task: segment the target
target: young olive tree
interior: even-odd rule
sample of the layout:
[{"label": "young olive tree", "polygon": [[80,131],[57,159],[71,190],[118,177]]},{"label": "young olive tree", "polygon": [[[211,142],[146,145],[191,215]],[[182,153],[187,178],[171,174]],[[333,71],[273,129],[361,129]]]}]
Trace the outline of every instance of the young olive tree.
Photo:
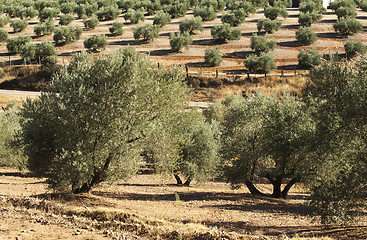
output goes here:
[{"label": "young olive tree", "polygon": [[157,25],[145,24],[144,25],[140,25],[136,27],[133,28],[133,31],[134,39],[137,40],[141,38],[143,38],[143,41],[152,41],[159,36],[160,26]]},{"label": "young olive tree", "polygon": [[352,58],[358,54],[363,55],[366,53],[367,49],[367,48],[362,42],[358,41],[350,40],[351,41],[347,41],[344,45],[345,50],[347,58]]},{"label": "young olive tree", "polygon": [[52,19],[48,19],[43,22],[38,23],[34,28],[34,31],[37,36],[50,35],[52,34],[55,28],[54,24]]},{"label": "young olive tree", "polygon": [[123,28],[124,24],[121,22],[117,22],[117,21],[112,24],[112,27],[109,28],[110,33],[114,36],[118,36],[123,34],[124,32]]},{"label": "young olive tree", "polygon": [[296,33],[296,38],[300,43],[305,45],[309,45],[313,43],[317,40],[316,34],[313,32],[311,28],[307,27],[300,27],[300,28]]},{"label": "young olive tree", "polygon": [[179,32],[174,32],[170,34],[170,42],[171,50],[174,52],[181,52],[183,48],[184,48],[188,49],[193,40],[188,32],[181,33]]},{"label": "young olive tree", "polygon": [[269,20],[273,20],[275,19],[279,16],[283,16],[281,17],[286,18],[288,17],[288,13],[285,7],[271,6],[269,6],[264,9],[264,13],[265,17],[271,19]]},{"label": "young olive tree", "polygon": [[5,30],[4,29],[0,29],[0,44],[7,41],[8,37],[8,32]]},{"label": "young olive tree", "polygon": [[262,36],[255,33],[252,37],[251,40],[251,49],[258,53],[263,52],[268,52],[275,49],[276,43],[274,40],[270,40],[269,42],[269,36],[267,35]]},{"label": "young olive tree", "polygon": [[239,40],[241,36],[241,33],[239,29],[235,29],[230,26],[230,24],[226,23],[225,24],[214,26],[215,27],[211,30],[211,34],[213,38],[217,41],[221,43],[226,43],[230,41],[231,40]]},{"label": "young olive tree", "polygon": [[311,49],[307,51],[303,50],[302,49],[299,53],[298,56],[298,65],[305,68],[309,68],[317,66],[321,64],[322,59],[322,55],[314,48]]},{"label": "young olive tree", "polygon": [[202,17],[200,18],[204,21],[213,21],[216,17],[216,13],[214,8],[212,7],[196,7],[194,10],[194,16],[197,17]]},{"label": "young olive tree", "polygon": [[22,48],[25,44],[30,42],[30,36],[19,36],[17,37],[8,38],[7,41],[7,46],[6,46],[8,51],[13,54],[18,53],[20,53]]},{"label": "young olive tree", "polygon": [[134,24],[140,22],[138,21],[142,21],[142,23],[145,19],[144,14],[143,12],[139,10],[135,11],[135,10],[130,9],[125,13],[124,17],[125,21],[130,20],[130,22]]},{"label": "young olive tree", "polygon": [[59,25],[67,26],[68,25],[74,20],[74,17],[70,14],[64,14],[60,15]]},{"label": "young olive tree", "polygon": [[198,31],[202,32],[203,30],[202,21],[201,17],[195,17],[191,19],[184,19],[184,20],[180,22],[179,27],[180,32],[182,33],[187,32],[190,34],[194,34],[198,32]]},{"label": "young olive tree", "polygon": [[53,38],[57,45],[58,44],[68,44],[75,41],[79,40],[83,30],[79,27],[63,26],[55,28]]},{"label": "young olive tree", "polygon": [[280,21],[276,19],[272,20],[268,19],[259,19],[257,23],[257,28],[259,33],[263,28],[266,33],[271,34],[279,30],[279,29],[281,25],[281,21]]},{"label": "young olive tree", "polygon": [[28,21],[26,20],[15,20],[10,23],[12,24],[10,24],[14,31],[15,32],[20,32],[26,29],[28,25]]},{"label": "young olive tree", "polygon": [[85,18],[83,21],[83,23],[85,27],[85,29],[89,30],[94,29],[98,26],[100,22],[99,21],[97,17],[98,16],[92,16],[92,17],[88,19],[89,18]]},{"label": "young olive tree", "polygon": [[153,21],[153,25],[159,25],[161,27],[166,25],[170,23],[171,22],[171,18],[169,14],[167,13],[162,12],[158,13],[154,18]]},{"label": "young olive tree", "polygon": [[228,13],[223,14],[221,19],[222,23],[228,23],[233,27],[239,26],[241,24],[245,21],[246,13],[244,9],[235,9],[237,10],[233,10]]},{"label": "young olive tree", "polygon": [[206,48],[205,50],[205,54],[204,58],[205,60],[205,64],[211,67],[216,67],[220,65],[222,61],[222,57],[219,49],[218,47],[216,48]]},{"label": "young olive tree", "polygon": [[254,72],[258,72],[258,71],[266,73],[268,73],[276,69],[277,67],[274,61],[274,59],[272,55],[268,53],[264,52],[261,52],[259,55],[255,54],[253,54],[249,55],[245,62],[245,66],[247,67],[249,71]]},{"label": "young olive tree", "polygon": [[336,23],[333,25],[335,32],[342,34],[349,35],[354,35],[363,30],[363,25],[357,20],[353,18],[340,18],[342,19],[338,19]]},{"label": "young olive tree", "polygon": [[88,38],[84,40],[84,47],[94,52],[101,50],[104,50],[108,44],[107,40],[105,36],[106,35],[99,34],[101,35],[95,35]]},{"label": "young olive tree", "polygon": [[51,84],[41,97],[33,100],[27,99],[21,111],[21,130],[18,136],[18,141],[24,148],[24,152],[28,159],[29,169],[38,176],[47,177],[48,184],[56,191],[78,193],[90,191],[95,185],[103,181],[126,178],[136,173],[140,157],[143,142],[152,130],[149,126],[160,123],[164,126],[166,120],[171,118],[184,104],[184,97],[187,91],[184,81],[184,73],[176,69],[158,69],[139,53],[131,48],[127,48],[113,53],[107,57],[94,60],[92,56],[85,53],[78,54],[70,67],[61,70],[59,74],[55,75]]}]

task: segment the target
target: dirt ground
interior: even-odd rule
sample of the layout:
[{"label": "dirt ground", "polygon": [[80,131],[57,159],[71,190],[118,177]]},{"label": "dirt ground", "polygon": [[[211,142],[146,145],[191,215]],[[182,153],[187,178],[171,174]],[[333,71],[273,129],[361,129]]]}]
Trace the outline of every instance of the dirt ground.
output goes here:
[{"label": "dirt ground", "polygon": [[[97,209],[101,208],[113,211],[122,211],[136,218],[162,221],[168,224],[174,224],[180,228],[209,229],[221,232],[233,233],[250,237],[247,239],[287,239],[298,236],[311,237],[329,236],[335,239],[365,239],[367,235],[367,224],[366,219],[360,219],[357,226],[343,227],[332,227],[326,231],[319,223],[315,222],[308,216],[309,210],[304,204],[307,198],[307,193],[299,185],[290,192],[290,198],[285,200],[252,197],[246,189],[232,190],[228,184],[221,182],[209,182],[201,185],[195,184],[191,187],[179,187],[174,185],[174,179],[169,176],[164,177],[156,175],[139,175],[128,181],[116,183],[112,185],[104,183],[93,189],[90,194],[62,197],[54,195],[48,190],[44,179],[39,179],[24,175],[12,168],[0,168],[0,239],[146,239],[135,232],[119,231],[119,238],[114,238],[112,232],[105,228],[92,227],[95,222],[89,222],[84,218],[78,221],[70,221],[70,217],[54,214],[51,210],[43,211],[31,207],[21,208],[10,205],[4,204],[6,198],[23,199],[37,199],[42,202],[46,200],[66,206],[79,207],[85,209]],[[263,184],[259,187],[270,192],[270,186]],[[73,219],[77,218],[73,214]]]}]

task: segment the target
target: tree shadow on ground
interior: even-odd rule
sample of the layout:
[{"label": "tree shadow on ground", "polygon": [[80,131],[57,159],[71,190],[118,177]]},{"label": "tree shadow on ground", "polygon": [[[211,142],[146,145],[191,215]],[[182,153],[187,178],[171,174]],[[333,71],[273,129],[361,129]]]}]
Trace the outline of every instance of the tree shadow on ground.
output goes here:
[{"label": "tree shadow on ground", "polygon": [[246,60],[245,59],[251,54],[255,52],[251,51],[237,51],[235,52],[227,53],[223,55],[223,57],[230,58],[238,58]]},{"label": "tree shadow on ground", "polygon": [[153,56],[161,56],[168,55],[173,52],[169,49],[158,49],[160,50],[156,50],[150,51],[150,55]]},{"label": "tree shadow on ground", "polygon": [[214,40],[216,39],[203,39],[199,40],[194,40],[191,45],[196,45],[209,46],[222,45],[216,41]]},{"label": "tree shadow on ground", "polygon": [[319,21],[319,23],[328,23],[329,24],[336,23],[337,20],[324,19],[324,20]]},{"label": "tree shadow on ground", "polygon": [[203,68],[207,67],[204,62],[189,62],[191,63],[187,63],[186,66],[189,67],[193,67],[198,68],[202,67]]},{"label": "tree shadow on ground", "polygon": [[137,46],[144,45],[146,42],[131,40],[121,40],[119,41],[113,41],[108,44],[111,45],[117,45],[128,46],[126,45]]},{"label": "tree shadow on ground", "polygon": [[347,35],[344,35],[333,32],[325,32],[321,33],[316,33],[316,36],[322,38],[338,39],[343,39],[347,37]]},{"label": "tree shadow on ground", "polygon": [[287,47],[293,48],[297,47],[306,46],[300,43],[300,42],[296,40],[297,41],[286,41],[277,43],[278,46]]},{"label": "tree shadow on ground", "polygon": [[290,24],[288,25],[284,25],[280,27],[283,29],[291,29],[298,30],[300,26],[299,24]]}]

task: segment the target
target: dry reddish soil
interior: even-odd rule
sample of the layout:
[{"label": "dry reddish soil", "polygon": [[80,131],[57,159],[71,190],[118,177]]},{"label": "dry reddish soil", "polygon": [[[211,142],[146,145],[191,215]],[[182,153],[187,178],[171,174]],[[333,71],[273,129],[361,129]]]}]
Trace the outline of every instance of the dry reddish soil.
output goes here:
[{"label": "dry reddish soil", "polygon": [[[29,201],[34,198],[41,203],[46,201],[70,207],[80,207],[87,210],[104,208],[108,211],[121,211],[140,219],[149,219],[175,225],[178,231],[189,228],[201,231],[208,229],[220,232],[231,233],[247,237],[241,239],[288,239],[293,236],[315,237],[320,236],[329,236],[335,239],[367,239],[367,223],[365,217],[359,220],[357,226],[341,227],[332,226],[327,230],[308,216],[310,210],[304,205],[308,195],[301,186],[297,186],[291,191],[289,199],[256,198],[251,196],[246,189],[232,190],[228,184],[221,182],[211,182],[200,185],[195,183],[192,187],[179,187],[174,184],[174,179],[169,176],[164,177],[157,175],[139,175],[128,181],[115,183],[111,186],[106,183],[101,184],[88,194],[73,196],[62,196],[51,194],[45,183],[45,179],[39,179],[24,175],[13,169],[0,167],[0,239],[104,239],[108,238],[117,239],[148,239],[136,231],[110,231],[107,227],[102,228],[95,224],[96,220],[92,221],[72,215],[68,217],[64,215],[52,212],[50,207],[36,208],[25,205],[21,207],[9,204],[9,198],[18,201]],[[270,191],[270,186],[266,184],[260,184],[260,188],[265,191]]]}]

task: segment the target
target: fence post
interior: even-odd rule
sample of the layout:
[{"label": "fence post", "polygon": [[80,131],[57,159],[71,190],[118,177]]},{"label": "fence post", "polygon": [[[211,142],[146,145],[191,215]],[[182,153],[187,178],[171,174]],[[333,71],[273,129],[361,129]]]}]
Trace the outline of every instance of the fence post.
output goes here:
[{"label": "fence post", "polygon": [[160,63],[158,61],[157,67],[160,68]]},{"label": "fence post", "polygon": [[9,65],[11,66],[12,65],[11,62],[11,56],[9,54]]},{"label": "fence post", "polygon": [[216,77],[217,79],[219,75],[219,71],[217,70],[216,70]]},{"label": "fence post", "polygon": [[298,70],[294,69],[294,74],[297,75],[297,71]]},{"label": "fence post", "polygon": [[247,77],[250,81],[250,73],[248,71],[247,76]]},{"label": "fence post", "polygon": [[284,71],[282,69],[281,73],[281,77],[284,77]]}]

